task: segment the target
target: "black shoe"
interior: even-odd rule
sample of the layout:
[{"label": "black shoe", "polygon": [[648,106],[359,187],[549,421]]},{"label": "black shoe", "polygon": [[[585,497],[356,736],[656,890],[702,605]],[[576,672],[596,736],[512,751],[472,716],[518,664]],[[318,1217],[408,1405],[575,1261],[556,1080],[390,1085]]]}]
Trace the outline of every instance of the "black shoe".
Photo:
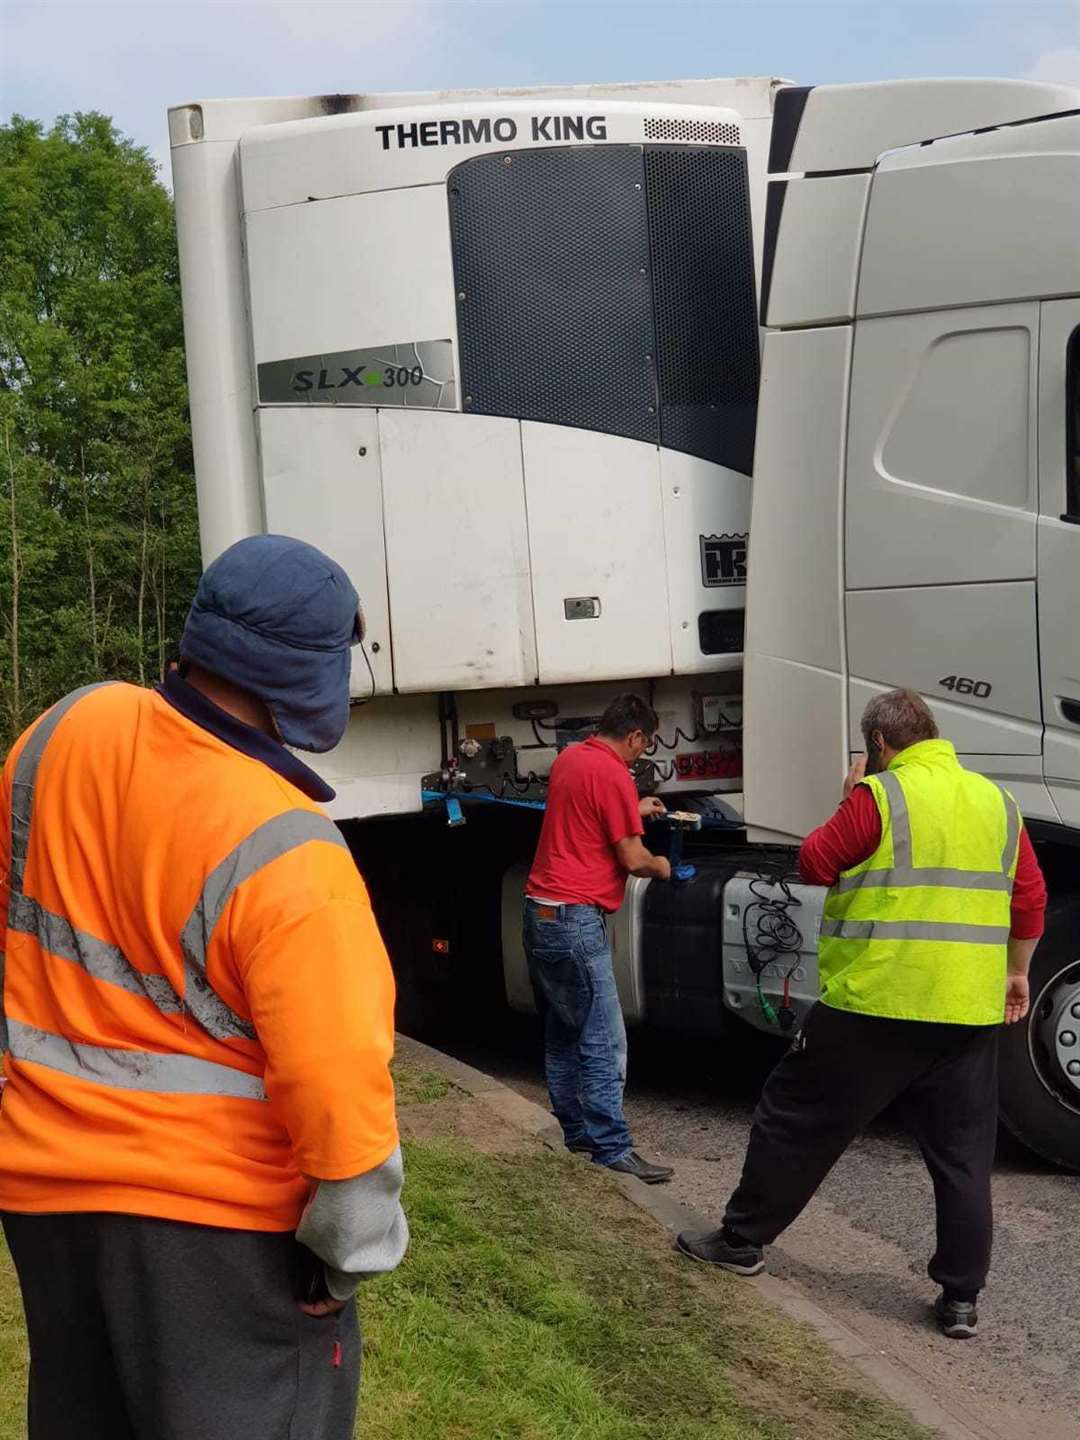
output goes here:
[{"label": "black shoe", "polygon": [[712,1264],[732,1273],[744,1276],[753,1276],[761,1272],[764,1267],[762,1251],[759,1247],[748,1244],[736,1245],[726,1241],[722,1228],[707,1232],[683,1232],[678,1235],[675,1244],[679,1251],[696,1260]]},{"label": "black shoe", "polygon": [[567,1144],[566,1148],[570,1154],[582,1155],[592,1157],[595,1152],[593,1146],[585,1142],[578,1142],[573,1144]]},{"label": "black shoe", "polygon": [[631,1151],[628,1156],[605,1167],[614,1172],[633,1176],[646,1184],[656,1184],[665,1182],[670,1179],[674,1172],[673,1168],[660,1165],[647,1161],[635,1151]]},{"label": "black shoe", "polygon": [[934,1312],[943,1333],[950,1338],[964,1339],[976,1337],[978,1331],[978,1318],[976,1306],[973,1302],[947,1299],[944,1294],[935,1301]]}]

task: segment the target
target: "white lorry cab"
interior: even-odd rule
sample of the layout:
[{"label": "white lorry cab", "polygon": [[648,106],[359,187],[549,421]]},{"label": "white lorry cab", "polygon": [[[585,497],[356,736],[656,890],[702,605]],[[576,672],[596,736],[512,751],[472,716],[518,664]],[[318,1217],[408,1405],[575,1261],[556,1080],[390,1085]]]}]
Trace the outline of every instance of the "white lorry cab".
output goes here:
[{"label": "white lorry cab", "polygon": [[200,102],[169,112],[203,558],[254,532],[290,533],[318,545],[345,566],[365,602],[369,636],[354,665],[350,729],[320,767],[337,792],[334,812],[365,872],[398,973],[403,1008],[447,1013],[453,1000],[533,1003],[520,942],[520,897],[552,763],[625,688],[648,695],[662,720],[655,748],[638,766],[638,786],[701,821],[692,834],[660,821],[646,842],[681,850],[683,878],[666,885],[633,878],[613,929],[617,981],[628,1021],[711,1036],[736,1023],[787,1032],[817,997],[816,940],[825,892],[797,882],[793,846],[833,811],[867,698],[900,684],[920,691],[965,762],[1007,786],[1022,808],[1052,890],[1047,932],[1033,963],[1031,1017],[1002,1034],[1002,1117],[1043,1156],[1080,1170],[1080,242],[1080,90],[1020,81],[940,80],[809,88],[755,78],[577,88]]}]

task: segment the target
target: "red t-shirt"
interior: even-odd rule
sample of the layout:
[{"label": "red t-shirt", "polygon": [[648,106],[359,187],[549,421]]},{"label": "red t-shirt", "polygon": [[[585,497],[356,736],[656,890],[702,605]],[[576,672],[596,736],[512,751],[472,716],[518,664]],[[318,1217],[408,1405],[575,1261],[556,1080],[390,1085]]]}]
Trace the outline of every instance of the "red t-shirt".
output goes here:
[{"label": "red t-shirt", "polygon": [[556,759],[550,775],[547,805],[539,844],[526,887],[527,895],[560,903],[593,904],[608,912],[618,910],[624,898],[626,875],[613,847],[623,839],[644,834],[636,787],[626,764],[606,742],[594,737],[567,747]]},{"label": "red t-shirt", "polygon": [[[830,820],[807,837],[800,851],[799,866],[802,879],[809,884],[832,886],[843,872],[870,858],[878,848],[881,838],[880,815],[870,787],[860,784],[855,787]],[[1046,886],[1026,828],[1022,828],[1011,906],[1011,936],[1016,939],[1034,939],[1042,936],[1047,898]]]}]

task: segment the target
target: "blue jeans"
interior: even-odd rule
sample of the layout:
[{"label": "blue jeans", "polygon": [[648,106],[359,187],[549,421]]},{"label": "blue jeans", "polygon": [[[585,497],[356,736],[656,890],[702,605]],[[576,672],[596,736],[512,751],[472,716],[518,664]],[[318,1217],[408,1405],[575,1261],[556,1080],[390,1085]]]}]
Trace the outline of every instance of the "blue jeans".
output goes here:
[{"label": "blue jeans", "polygon": [[605,918],[597,906],[581,905],[547,906],[525,899],[524,944],[537,1004],[544,1021],[546,1077],[552,1108],[562,1127],[566,1146],[590,1151],[595,1163],[607,1166],[626,1157],[633,1146],[623,1113],[627,1050],[625,1027],[616,989]]}]

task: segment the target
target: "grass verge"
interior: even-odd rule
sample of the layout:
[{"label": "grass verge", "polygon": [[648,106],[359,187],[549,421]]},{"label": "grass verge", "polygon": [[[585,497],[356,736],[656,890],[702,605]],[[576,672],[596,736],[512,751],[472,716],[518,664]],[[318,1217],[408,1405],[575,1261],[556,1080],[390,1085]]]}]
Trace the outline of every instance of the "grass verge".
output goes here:
[{"label": "grass verge", "polygon": [[[925,1440],[929,1432],[852,1383],[814,1333],[771,1310],[744,1281],[696,1268],[672,1254],[666,1235],[628,1203],[607,1176],[536,1146],[482,1155],[461,1138],[461,1115],[474,1106],[439,1077],[400,1065],[395,1074],[400,1104],[454,1108],[458,1138],[406,1142],[407,1206],[414,1236],[410,1253],[396,1273],[365,1285],[361,1297],[366,1359],[357,1436],[365,1440]],[[25,1352],[18,1292],[9,1259],[0,1244],[0,1440],[22,1440]]]},{"label": "grass verge", "polygon": [[437,1101],[446,1097],[452,1089],[450,1082],[440,1074],[395,1061],[391,1066],[398,1107]]},{"label": "grass verge", "polygon": [[928,1433],[892,1407],[854,1387],[813,1332],[780,1316],[736,1278],[696,1270],[671,1252],[665,1235],[631,1207],[604,1175],[552,1154],[479,1155],[458,1141],[407,1145],[408,1205],[414,1236],[410,1254],[397,1272],[365,1287],[361,1300],[367,1351],[360,1428],[364,1440],[807,1440],[914,1440]]},{"label": "grass verge", "polygon": [[24,1440],[26,1432],[24,1415],[28,1360],[26,1350],[21,1299],[12,1262],[0,1234],[0,1440]]}]

